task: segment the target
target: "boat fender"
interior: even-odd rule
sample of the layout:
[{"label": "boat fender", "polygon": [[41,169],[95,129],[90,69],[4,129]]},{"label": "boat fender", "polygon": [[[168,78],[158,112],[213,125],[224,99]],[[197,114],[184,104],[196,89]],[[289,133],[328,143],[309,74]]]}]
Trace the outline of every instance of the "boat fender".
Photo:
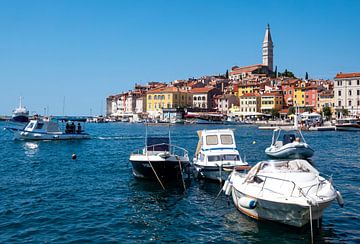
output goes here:
[{"label": "boat fender", "polygon": [[225,182],[222,189],[224,191],[225,195],[229,196],[231,192],[232,187],[231,176],[225,181]]},{"label": "boat fender", "polygon": [[336,199],[338,203],[341,208],[344,207],[344,201],[342,196],[340,192],[338,191],[336,191],[336,196],[337,194]]},{"label": "boat fender", "polygon": [[256,208],[257,204],[257,201],[255,199],[247,197],[241,197],[238,202],[238,204],[242,207],[250,209],[252,209]]}]

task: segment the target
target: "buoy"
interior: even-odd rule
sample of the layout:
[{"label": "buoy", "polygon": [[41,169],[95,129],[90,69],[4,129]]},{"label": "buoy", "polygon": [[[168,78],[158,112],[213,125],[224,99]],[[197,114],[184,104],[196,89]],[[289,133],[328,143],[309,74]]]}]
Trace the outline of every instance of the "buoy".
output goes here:
[{"label": "buoy", "polygon": [[77,156],[74,152],[72,155],[72,160],[76,160]]},{"label": "buoy", "polygon": [[257,202],[255,199],[246,197],[241,197],[239,200],[239,205],[245,208],[252,209],[256,208]]},{"label": "buoy", "polygon": [[252,144],[256,144],[256,143],[255,139],[252,143]]},{"label": "buoy", "polygon": [[344,207],[344,201],[340,192],[338,191],[336,191],[337,197],[336,195],[336,199],[338,203],[341,208]]}]

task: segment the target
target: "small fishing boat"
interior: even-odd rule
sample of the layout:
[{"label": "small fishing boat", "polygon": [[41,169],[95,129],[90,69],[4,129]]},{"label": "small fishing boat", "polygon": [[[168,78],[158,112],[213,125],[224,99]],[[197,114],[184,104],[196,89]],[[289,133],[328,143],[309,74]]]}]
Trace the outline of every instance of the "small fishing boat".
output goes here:
[{"label": "small fishing boat", "polygon": [[337,120],[336,125],[335,123],[336,129],[336,130],[343,131],[360,131],[360,119],[352,117],[348,118],[344,118]]},{"label": "small fishing boat", "polygon": [[321,176],[319,172],[305,160],[300,159],[287,161],[264,161],[257,164],[246,174],[234,171],[230,175],[222,188],[226,195],[231,195],[235,206],[239,211],[252,218],[270,220],[293,226],[300,227],[306,225],[311,220],[319,220],[322,216],[325,209],[336,199],[341,207],[344,205],[340,192],[335,189],[330,178],[328,180]]},{"label": "small fishing boat", "polygon": [[193,161],[196,174],[197,177],[213,180],[225,181],[232,170],[237,167],[238,168],[243,167],[249,165],[245,162],[243,162],[237,149],[236,145],[233,131],[229,129],[223,129],[219,130],[206,130],[198,131],[199,140],[197,146],[196,152]]},{"label": "small fishing boat", "polygon": [[138,178],[151,179],[156,179],[161,183],[162,187],[164,185],[160,182],[172,180],[177,180],[182,178],[182,174],[185,170],[189,169],[190,165],[188,154],[188,151],[183,148],[170,144],[170,134],[169,137],[150,137],[146,136],[146,143],[145,147],[137,150],[131,153],[129,161],[131,162],[133,170],[133,175]]},{"label": "small fishing boat", "polygon": [[[314,151],[306,142],[300,130],[293,129],[287,130],[282,130],[278,128],[274,130],[272,140],[271,146],[265,149],[265,153],[269,156],[273,158],[282,159],[304,159],[312,157],[314,153]],[[282,137],[282,140],[278,139]],[[284,131],[284,133],[281,132]]]},{"label": "small fishing boat", "polygon": [[[29,121],[27,125],[24,128],[20,129],[12,127],[6,127],[4,128],[14,133],[14,140],[59,140],[82,139],[89,139],[90,135],[84,132],[83,128],[80,124],[80,121],[72,120],[71,124],[67,124],[65,131],[61,131],[58,121],[41,119],[34,119]],[[74,123],[75,121],[78,123],[77,129]]]}]

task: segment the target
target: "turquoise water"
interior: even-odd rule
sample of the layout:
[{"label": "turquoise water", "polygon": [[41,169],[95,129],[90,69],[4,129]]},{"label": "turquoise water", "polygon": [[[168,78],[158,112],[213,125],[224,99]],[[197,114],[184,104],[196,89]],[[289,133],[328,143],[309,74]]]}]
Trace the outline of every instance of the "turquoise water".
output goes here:
[{"label": "turquoise water", "polygon": [[[187,182],[188,188],[185,195],[181,184],[164,185],[168,189],[164,192],[158,183],[138,180],[132,176],[131,165],[128,161],[130,152],[144,145],[145,127],[140,124],[86,124],[86,130],[93,135],[93,139],[81,141],[55,141],[33,142],[13,141],[11,135],[2,130],[4,122],[0,126],[0,156],[1,160],[0,175],[0,243],[23,242],[84,242],[88,241],[103,242],[120,241],[137,242],[141,241],[188,242],[271,242],[300,243],[309,242],[310,238],[309,228],[298,229],[270,222],[257,222],[241,214],[226,197],[222,196],[214,203],[215,198],[220,188],[219,184],[192,180]],[[345,201],[345,208],[340,208],[335,202],[325,211],[321,228],[315,231],[315,242],[360,242],[360,133],[342,132],[308,132],[303,135],[315,150],[313,160],[315,165],[322,173],[333,175],[334,183],[341,192]],[[239,152],[252,164],[266,158],[264,150],[271,142],[272,131],[261,131],[251,126],[180,125],[171,127],[172,139],[173,143],[186,148],[193,156],[197,141],[196,131],[205,128],[234,128]],[[152,126],[148,129],[150,134],[167,134],[167,126]],[[73,152],[77,153],[77,160],[70,160]]]}]

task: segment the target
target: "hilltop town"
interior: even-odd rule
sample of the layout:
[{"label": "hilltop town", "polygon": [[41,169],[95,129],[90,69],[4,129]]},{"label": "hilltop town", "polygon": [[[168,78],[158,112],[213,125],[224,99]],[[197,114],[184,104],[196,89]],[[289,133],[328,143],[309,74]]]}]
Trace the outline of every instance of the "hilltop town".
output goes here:
[{"label": "hilltop town", "polygon": [[290,71],[278,72],[273,61],[274,47],[269,24],[266,28],[262,49],[262,64],[257,64],[241,67],[236,66],[232,67],[223,74],[206,76],[184,80],[176,80],[169,83],[159,82],[150,82],[146,85],[136,84],[133,90],[106,97],[106,114],[109,119],[124,121],[135,121],[141,119],[151,119],[163,121],[168,121],[185,117],[199,117],[212,120],[216,120],[223,116],[230,116],[235,117],[239,120],[278,118],[286,118],[295,112],[295,107],[299,108],[301,112],[317,112],[328,118],[338,118],[343,116],[360,114],[360,73],[337,73],[333,80],[310,79],[307,72],[304,78],[298,78]]}]

